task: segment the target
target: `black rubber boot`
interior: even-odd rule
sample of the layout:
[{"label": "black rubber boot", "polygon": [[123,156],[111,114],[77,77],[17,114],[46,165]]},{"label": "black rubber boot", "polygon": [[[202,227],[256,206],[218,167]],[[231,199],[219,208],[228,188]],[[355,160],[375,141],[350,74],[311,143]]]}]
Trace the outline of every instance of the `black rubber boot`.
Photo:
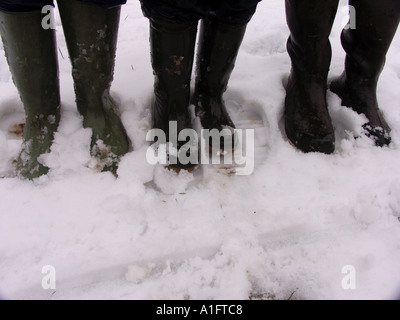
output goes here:
[{"label": "black rubber boot", "polygon": [[[234,130],[235,126],[229,115],[223,100],[223,95],[227,88],[230,77],[235,65],[236,59],[243,39],[245,34],[247,24],[237,25],[231,25],[220,22],[216,19],[203,19],[201,24],[197,59],[195,89],[192,101],[196,109],[196,114],[200,119],[202,127],[209,130],[216,129],[220,132],[224,129]],[[229,149],[233,150],[234,147],[232,134],[232,142],[230,146],[224,145],[225,139],[223,135],[221,137],[220,148],[227,151]]]},{"label": "black rubber boot", "polygon": [[75,0],[58,0],[58,4],[69,54],[72,65],[77,107],[83,118],[83,127],[92,129],[91,154],[99,159],[101,171],[110,171],[115,173],[121,156],[125,155],[129,150],[130,143],[120,118],[117,105],[110,95],[110,89],[113,78],[120,13],[120,6],[107,9],[97,5],[82,2]]},{"label": "black rubber boot", "polygon": [[332,53],[329,38],[338,5],[338,0],[329,0],[325,1],[315,0],[286,0],[286,12],[288,24],[291,34],[288,40],[287,47],[292,63],[292,69],[286,89],[287,93],[285,103],[285,129],[288,139],[298,148],[304,152],[319,152],[329,154],[334,152],[335,146],[334,130],[327,107],[326,97],[327,85],[327,77],[329,70]]},{"label": "black rubber boot", "polygon": [[[191,118],[189,113],[190,93],[190,83],[194,56],[194,52],[197,30],[197,24],[181,24],[159,19],[150,19],[150,39],[152,63],[155,78],[154,87],[154,98],[152,102],[151,110],[153,125],[153,129],[161,129],[166,134],[167,142],[174,143],[174,139],[169,136],[169,123],[173,121],[176,122],[178,135],[182,130],[192,128]],[[198,164],[192,163],[183,163],[170,153],[168,168],[178,171],[182,169],[190,171],[196,168]],[[174,147],[179,151],[186,142],[179,142]]]},{"label": "black rubber boot", "polygon": [[396,0],[385,0],[381,1],[369,0],[351,0],[350,5],[354,6],[356,10],[356,29],[347,29],[343,30],[341,39],[343,47],[346,52],[345,70],[341,76],[332,82],[330,87],[331,91],[339,95],[342,100],[342,105],[349,107],[358,113],[363,114],[367,117],[368,121],[364,126],[368,136],[375,140],[376,145],[381,147],[390,144],[391,140],[390,133],[391,129],[386,122],[381,111],[379,109],[376,92],[377,88],[378,80],[385,63],[385,58],[400,21],[400,1]]},{"label": "black rubber boot", "polygon": [[46,30],[42,28],[43,15],[38,11],[19,13],[13,13],[0,11],[0,31],[2,38],[5,52],[12,76],[24,106],[26,117],[22,149],[17,162],[17,172],[22,178],[33,179],[48,173],[49,169],[41,163],[39,157],[49,152],[60,118],[60,100],[57,53],[54,29]]}]

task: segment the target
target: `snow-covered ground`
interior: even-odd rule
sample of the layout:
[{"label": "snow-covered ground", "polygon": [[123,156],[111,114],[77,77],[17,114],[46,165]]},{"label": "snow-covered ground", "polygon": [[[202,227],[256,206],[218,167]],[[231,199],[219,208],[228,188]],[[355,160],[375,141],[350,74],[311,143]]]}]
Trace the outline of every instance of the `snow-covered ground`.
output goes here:
[{"label": "snow-covered ground", "polygon": [[[122,10],[113,94],[120,100],[123,121],[135,148],[121,162],[118,180],[108,173],[95,172],[89,153],[90,130],[82,128],[82,121],[75,107],[70,65],[59,19],[57,23],[62,101],[62,121],[50,154],[44,157],[51,173],[34,182],[22,181],[12,176],[12,160],[17,157],[22,140],[8,132],[13,124],[23,121],[23,110],[2,53],[0,59],[0,175],[6,178],[0,179],[0,296],[5,299],[290,299],[390,299],[398,297],[400,290],[400,32],[396,37],[388,54],[386,67],[381,77],[378,93],[381,107],[392,129],[393,142],[389,148],[377,148],[361,132],[365,118],[341,106],[338,97],[328,91],[328,99],[337,139],[337,150],[333,155],[303,154],[289,144],[282,129],[282,118],[285,93],[282,83],[290,71],[290,61],[285,49],[288,32],[284,12],[284,0],[267,0],[262,2],[248,29],[226,96],[227,105],[239,128],[255,128],[256,162],[254,173],[249,176],[228,175],[212,166],[203,166],[192,174],[176,175],[146,162],[146,133],[150,129],[149,106],[153,82],[148,43],[148,22],[142,15],[138,1],[130,1]],[[330,78],[342,72],[344,54],[339,41],[343,15],[340,10],[332,34],[333,57]],[[56,270],[56,289],[44,290],[41,283],[48,264]],[[347,283],[356,287],[346,290]]]}]

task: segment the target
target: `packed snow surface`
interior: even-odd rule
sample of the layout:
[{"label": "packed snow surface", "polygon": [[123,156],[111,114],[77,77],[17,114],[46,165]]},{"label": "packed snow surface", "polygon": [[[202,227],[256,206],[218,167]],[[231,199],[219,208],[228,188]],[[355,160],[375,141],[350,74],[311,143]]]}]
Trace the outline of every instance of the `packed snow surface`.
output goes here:
[{"label": "packed snow surface", "polygon": [[[285,19],[284,0],[269,0],[260,2],[257,12],[249,25],[225,98],[228,109],[239,129],[255,129],[255,167],[252,175],[236,175],[220,166],[204,165],[192,173],[174,173],[148,163],[146,135],[151,125],[149,109],[152,94],[153,76],[150,63],[148,21],[142,15],[138,1],[130,1],[122,8],[116,66],[112,94],[119,102],[122,118],[134,149],[122,158],[117,179],[111,173],[99,173],[89,151],[91,130],[82,128],[82,120],[76,108],[70,64],[58,13],[56,23],[59,54],[62,106],[62,120],[51,151],[41,159],[51,169],[48,175],[31,182],[15,177],[13,166],[22,142],[14,125],[23,122],[24,113],[3,53],[0,58],[0,224],[0,297],[6,299],[395,299],[400,294],[400,33],[396,35],[387,57],[387,63],[379,81],[378,94],[380,106],[393,130],[391,147],[377,148],[361,129],[367,119],[342,106],[339,97],[328,91],[329,109],[336,132],[336,151],[333,155],[305,154],[297,150],[287,141],[282,124],[285,93],[284,85],[290,70],[290,61],[286,51],[286,41],[289,34]],[[345,55],[340,43],[340,34],[345,16],[346,1],[342,1],[331,36],[333,54],[329,80],[341,74]],[[50,278],[56,281],[52,289]]]}]

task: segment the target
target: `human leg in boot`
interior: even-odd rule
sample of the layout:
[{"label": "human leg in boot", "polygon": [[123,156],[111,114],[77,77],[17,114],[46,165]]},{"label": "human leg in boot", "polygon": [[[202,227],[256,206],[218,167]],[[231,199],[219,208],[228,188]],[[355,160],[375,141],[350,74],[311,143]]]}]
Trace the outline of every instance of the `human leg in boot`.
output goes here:
[{"label": "human leg in boot", "polygon": [[298,148],[304,152],[320,152],[328,154],[333,152],[335,147],[334,130],[328,110],[326,101],[327,79],[331,58],[331,49],[329,37],[338,6],[338,0],[329,0],[325,1],[315,0],[286,0],[286,12],[288,25],[291,33],[287,45],[288,52],[292,62],[292,68],[286,90],[285,111],[285,129],[288,139]]},{"label": "human leg in boot", "polygon": [[[190,83],[194,53],[194,47],[196,36],[196,25],[192,24],[177,24],[159,20],[152,20],[150,34],[152,62],[155,77],[154,92],[154,96],[151,109],[153,124],[153,128],[160,129],[167,134],[167,142],[173,143],[178,142],[173,147],[177,150],[178,155],[186,141],[179,141],[169,135],[169,126],[172,122],[176,122],[176,135],[178,136],[183,130],[192,128],[191,119],[189,112],[190,90]],[[182,163],[179,156],[176,158],[169,153],[169,168],[173,169],[177,171],[184,169],[190,171],[197,167],[197,163]]]},{"label": "human leg in boot", "polygon": [[[211,130],[215,129],[221,133],[220,149],[225,151],[232,150],[234,146],[233,135],[230,133],[230,138],[225,136],[222,130],[227,129],[231,132],[235,126],[229,115],[223,99],[223,95],[227,88],[230,77],[235,65],[236,60],[242,41],[244,37],[247,24],[255,12],[258,0],[245,2],[241,1],[224,0],[218,3],[214,3],[210,10],[215,13],[201,21],[201,25],[197,55],[195,89],[192,99],[196,109],[196,114],[200,119],[203,129]],[[212,148],[209,142],[210,150]],[[225,145],[229,141],[229,145]]]},{"label": "human leg in boot", "polygon": [[[128,152],[130,144],[125,130],[120,118],[117,105],[110,95],[110,89],[113,78],[120,13],[120,5],[108,7],[106,1],[87,1],[83,2],[75,0],[58,0],[58,5],[73,71],[72,71],[76,96],[76,101],[78,109],[83,118],[83,127],[92,129],[91,154],[99,159],[101,170],[106,171],[116,172],[120,158]],[[112,5],[124,3],[126,1],[111,1]]]},{"label": "human leg in boot", "polygon": [[[196,150],[197,144],[188,150],[182,148],[189,141],[179,141],[169,135],[169,128],[170,124],[175,123],[177,130],[176,135],[179,135],[183,130],[192,128],[191,118],[189,113],[190,93],[190,83],[194,56],[194,52],[197,30],[197,22],[196,18],[180,19],[171,15],[177,14],[179,10],[167,12],[163,8],[170,8],[169,2],[159,1],[161,6],[151,7],[151,9],[148,1],[142,1],[143,12],[150,20],[150,36],[151,58],[154,75],[154,96],[151,107],[151,111],[153,128],[162,130],[166,135],[168,143],[175,144],[172,148],[177,150],[178,155],[168,154],[168,163],[167,167],[176,171],[185,170],[191,171],[198,166],[198,154],[196,154],[197,161],[182,161],[181,152]],[[162,18],[160,16],[168,17],[168,19]],[[153,15],[154,12],[158,13]]]},{"label": "human leg in boot", "polygon": [[343,47],[347,53],[345,63],[345,70],[341,76],[332,82],[330,87],[331,91],[337,93],[342,100],[342,105],[349,107],[360,114],[364,114],[369,121],[363,126],[368,135],[375,140],[376,146],[384,146],[390,144],[391,140],[390,135],[390,128],[386,122],[379,108],[376,93],[378,80],[385,63],[385,58],[400,21],[400,1],[396,0],[384,0],[380,1],[370,0],[350,0],[348,3],[356,9],[356,28],[343,30],[341,39]]},{"label": "human leg in boot", "polygon": [[[223,134],[223,129],[228,129],[230,134],[236,126],[231,119],[227,110],[223,99],[223,95],[227,88],[229,79],[234,67],[235,61],[246,29],[246,25],[230,25],[219,22],[218,19],[208,18],[202,20],[201,25],[197,61],[197,70],[194,95],[191,102],[195,105],[196,114],[199,118],[203,129],[211,130],[216,129],[221,134],[220,149],[226,151],[233,150],[233,134],[230,139]],[[224,145],[229,141],[229,145]],[[208,142],[211,149],[211,143]]]},{"label": "human leg in boot", "polygon": [[[42,28],[42,21],[41,6],[35,6],[31,3],[25,6],[11,5],[0,2],[0,30],[5,52],[12,76],[24,106],[26,117],[24,130],[22,150],[17,161],[17,172],[22,178],[33,179],[48,173],[49,169],[41,161],[40,157],[49,152],[60,118],[60,101],[57,54],[54,30],[46,30]],[[9,9],[14,12],[5,11],[2,9]],[[51,4],[43,0],[43,4]],[[18,10],[30,10],[23,12]]]}]

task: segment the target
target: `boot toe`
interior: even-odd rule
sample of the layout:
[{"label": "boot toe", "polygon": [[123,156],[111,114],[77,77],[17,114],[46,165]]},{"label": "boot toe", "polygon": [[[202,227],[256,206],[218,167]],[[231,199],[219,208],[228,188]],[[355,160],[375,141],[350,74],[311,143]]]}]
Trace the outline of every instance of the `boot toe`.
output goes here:
[{"label": "boot toe", "polygon": [[373,140],[374,140],[376,146],[379,147],[384,147],[390,145],[391,141],[390,130],[387,130],[382,127],[374,126],[370,124],[372,123],[367,123],[363,125],[363,129],[365,130],[367,136]]},{"label": "boot toe", "polygon": [[335,137],[334,132],[330,133],[312,134],[308,132],[304,132],[293,130],[289,128],[286,128],[286,133],[289,140],[295,147],[306,153],[317,152],[327,154],[332,154],[335,149]]},{"label": "boot toe", "polygon": [[334,136],[332,134],[322,137],[316,137],[305,135],[300,136],[298,140],[296,141],[295,145],[301,150],[306,153],[316,152],[321,153],[327,154],[331,154],[333,153],[335,149]]}]

